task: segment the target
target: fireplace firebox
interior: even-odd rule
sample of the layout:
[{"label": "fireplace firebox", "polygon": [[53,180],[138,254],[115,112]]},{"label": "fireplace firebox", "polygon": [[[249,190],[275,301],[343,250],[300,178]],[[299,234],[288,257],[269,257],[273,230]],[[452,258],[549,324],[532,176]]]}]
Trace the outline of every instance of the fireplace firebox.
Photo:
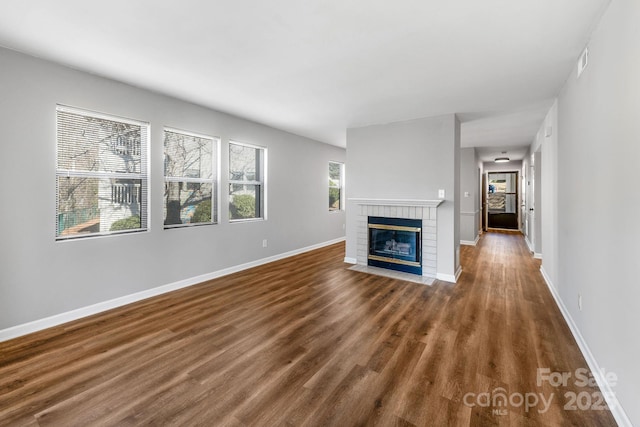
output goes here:
[{"label": "fireplace firebox", "polygon": [[368,238],[369,244],[368,265],[422,275],[421,234],[422,221],[413,219],[378,217],[368,216]]}]

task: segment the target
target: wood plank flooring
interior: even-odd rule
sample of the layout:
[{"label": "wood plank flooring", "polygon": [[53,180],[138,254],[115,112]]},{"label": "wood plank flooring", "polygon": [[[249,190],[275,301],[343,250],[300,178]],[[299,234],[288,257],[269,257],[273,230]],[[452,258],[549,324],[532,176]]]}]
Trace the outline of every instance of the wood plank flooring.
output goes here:
[{"label": "wood plank flooring", "polygon": [[[432,287],[347,270],[342,243],[147,300],[0,344],[0,426],[180,425],[237,426],[350,426],[354,425],[415,426],[519,425],[526,426],[615,426],[609,410],[569,410],[571,393],[598,393],[598,388],[579,388],[572,381],[554,388],[547,382],[537,385],[537,368],[572,373],[587,366],[539,272],[539,263],[532,259],[520,234],[486,233],[477,247],[462,246],[461,258],[464,271],[457,284],[436,281]],[[552,402],[547,408],[541,401],[527,409],[520,398],[533,400],[533,393]]]}]

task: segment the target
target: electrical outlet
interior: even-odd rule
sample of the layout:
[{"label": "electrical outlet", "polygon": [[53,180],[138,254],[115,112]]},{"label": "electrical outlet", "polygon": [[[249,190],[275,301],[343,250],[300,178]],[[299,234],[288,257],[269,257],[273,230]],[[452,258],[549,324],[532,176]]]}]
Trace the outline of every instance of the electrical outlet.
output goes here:
[{"label": "electrical outlet", "polygon": [[445,197],[445,190],[443,189],[439,189],[438,192],[438,196],[440,199],[444,199]]},{"label": "electrical outlet", "polygon": [[346,226],[343,222],[342,227],[342,229],[345,230],[346,228]]},{"label": "electrical outlet", "polygon": [[578,305],[579,311],[582,311],[583,307],[582,301],[582,297],[581,294],[578,294]]},{"label": "electrical outlet", "polygon": [[267,247],[267,239],[263,239],[262,243],[262,247],[265,248]]}]

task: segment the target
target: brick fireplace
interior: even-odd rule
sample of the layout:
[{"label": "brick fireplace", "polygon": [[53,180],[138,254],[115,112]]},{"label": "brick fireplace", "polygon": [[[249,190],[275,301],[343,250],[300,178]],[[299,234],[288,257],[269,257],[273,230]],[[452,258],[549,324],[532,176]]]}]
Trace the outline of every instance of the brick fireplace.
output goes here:
[{"label": "brick fireplace", "polygon": [[357,205],[357,245],[357,265],[368,266],[369,250],[369,217],[395,218],[421,221],[421,265],[422,276],[435,278],[437,273],[437,209],[443,200],[410,200],[388,199],[349,199]]}]

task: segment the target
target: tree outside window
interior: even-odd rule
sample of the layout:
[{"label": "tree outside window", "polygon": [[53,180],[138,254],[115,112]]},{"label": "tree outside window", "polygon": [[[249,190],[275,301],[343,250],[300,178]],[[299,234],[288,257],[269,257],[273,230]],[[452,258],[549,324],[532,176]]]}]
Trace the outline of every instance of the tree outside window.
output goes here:
[{"label": "tree outside window", "polygon": [[329,162],[329,210],[332,211],[342,210],[342,196],[343,182],[342,178],[343,172],[343,164],[336,162]]}]

